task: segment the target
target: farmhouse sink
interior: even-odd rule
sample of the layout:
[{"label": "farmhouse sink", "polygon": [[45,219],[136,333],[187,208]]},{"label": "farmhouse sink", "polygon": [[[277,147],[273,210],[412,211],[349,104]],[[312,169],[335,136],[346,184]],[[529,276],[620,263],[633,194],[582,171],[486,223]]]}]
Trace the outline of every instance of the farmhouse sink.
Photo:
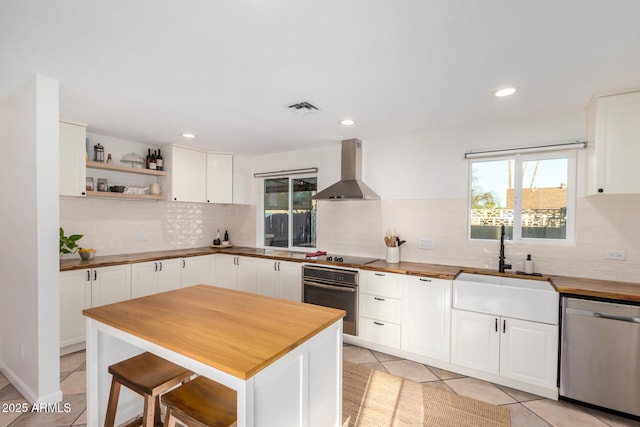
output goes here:
[{"label": "farmhouse sink", "polygon": [[558,324],[559,310],[559,294],[548,281],[524,279],[502,276],[462,273],[453,281],[453,308],[521,319],[551,324]]}]

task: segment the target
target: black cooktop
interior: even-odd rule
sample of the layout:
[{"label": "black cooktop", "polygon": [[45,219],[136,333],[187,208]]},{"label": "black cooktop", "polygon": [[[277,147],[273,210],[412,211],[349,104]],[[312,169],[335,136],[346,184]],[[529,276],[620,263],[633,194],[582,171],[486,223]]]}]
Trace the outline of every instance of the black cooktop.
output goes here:
[{"label": "black cooktop", "polygon": [[319,255],[315,256],[307,257],[307,259],[312,260],[316,260],[330,262],[338,264],[365,265],[378,260],[375,258],[370,258],[364,257],[350,256],[331,254],[325,255]]}]

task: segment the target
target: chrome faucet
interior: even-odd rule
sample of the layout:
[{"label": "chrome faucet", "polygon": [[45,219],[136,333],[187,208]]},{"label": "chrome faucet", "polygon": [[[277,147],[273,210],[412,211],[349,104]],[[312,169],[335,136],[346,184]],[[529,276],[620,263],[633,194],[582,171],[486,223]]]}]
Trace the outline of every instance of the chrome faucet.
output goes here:
[{"label": "chrome faucet", "polygon": [[504,274],[505,270],[509,270],[513,267],[512,266],[511,264],[505,264],[504,245],[505,230],[505,226],[501,225],[500,251],[499,258],[499,272]]}]

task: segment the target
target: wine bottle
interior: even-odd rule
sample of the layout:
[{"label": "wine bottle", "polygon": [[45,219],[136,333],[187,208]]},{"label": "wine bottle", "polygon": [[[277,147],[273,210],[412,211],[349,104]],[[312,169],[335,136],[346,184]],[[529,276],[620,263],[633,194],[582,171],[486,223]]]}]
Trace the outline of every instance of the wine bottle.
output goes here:
[{"label": "wine bottle", "polygon": [[158,149],[158,153],[156,157],[156,169],[160,171],[164,170],[163,169],[163,159],[161,153],[161,149]]},{"label": "wine bottle", "polygon": [[156,158],[155,149],[151,150],[150,168],[151,170],[155,170],[157,169]]},{"label": "wine bottle", "polygon": [[147,154],[146,159],[145,166],[146,164],[146,169],[150,169],[151,151],[150,147],[148,150],[148,154]]}]

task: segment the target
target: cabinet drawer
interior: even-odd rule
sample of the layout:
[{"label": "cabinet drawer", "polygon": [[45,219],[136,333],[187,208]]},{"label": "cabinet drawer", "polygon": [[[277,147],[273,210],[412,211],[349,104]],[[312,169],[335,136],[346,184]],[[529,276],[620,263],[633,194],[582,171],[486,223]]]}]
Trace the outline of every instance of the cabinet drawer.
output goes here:
[{"label": "cabinet drawer", "polygon": [[366,271],[360,270],[360,286],[361,292],[395,298],[402,298],[401,278],[404,276],[398,274],[373,271]]},{"label": "cabinet drawer", "polygon": [[372,319],[364,317],[359,317],[359,331],[358,336],[368,341],[391,347],[400,348],[401,336],[401,329],[399,324]]},{"label": "cabinet drawer", "polygon": [[390,322],[399,323],[401,322],[401,300],[377,295],[361,294],[360,297],[360,314],[363,316]]}]

